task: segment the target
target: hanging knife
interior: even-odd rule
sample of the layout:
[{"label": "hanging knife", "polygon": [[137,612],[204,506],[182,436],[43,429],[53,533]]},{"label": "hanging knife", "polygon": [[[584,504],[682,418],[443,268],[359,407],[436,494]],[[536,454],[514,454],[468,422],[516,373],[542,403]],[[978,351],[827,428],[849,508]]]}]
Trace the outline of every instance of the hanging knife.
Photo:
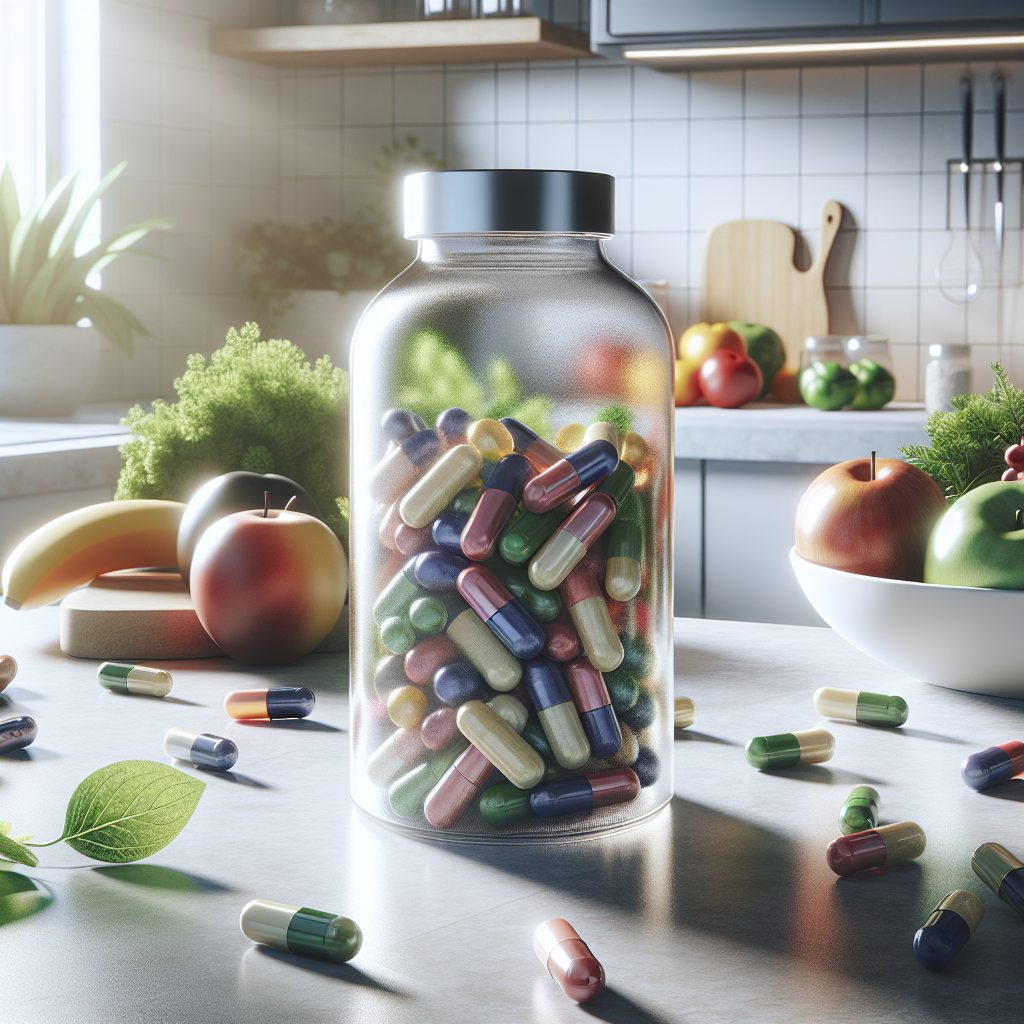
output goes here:
[{"label": "hanging knife", "polygon": [[1003,186],[1004,182],[1006,116],[1005,111],[1005,83],[1002,75],[997,72],[993,74],[993,83],[995,107],[996,177],[996,199],[994,216],[996,251],[1001,255],[1003,250],[1004,220]]},{"label": "hanging knife", "polygon": [[970,74],[964,74],[960,81],[960,90],[962,125],[962,149],[961,172],[964,176],[964,205],[965,227],[969,235],[970,225],[970,168],[973,146],[973,107],[972,80]]}]

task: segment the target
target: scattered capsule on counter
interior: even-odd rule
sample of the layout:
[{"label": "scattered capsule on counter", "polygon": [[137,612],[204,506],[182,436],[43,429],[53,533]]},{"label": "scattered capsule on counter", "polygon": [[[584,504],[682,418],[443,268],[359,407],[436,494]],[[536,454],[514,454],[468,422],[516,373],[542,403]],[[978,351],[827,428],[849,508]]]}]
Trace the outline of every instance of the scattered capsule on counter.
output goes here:
[{"label": "scattered capsule on counter", "polygon": [[16,660],[10,655],[0,655],[0,693],[12,682],[16,675],[18,670],[18,666]]},{"label": "scattered capsule on counter", "polygon": [[984,843],[976,849],[972,857],[972,869],[991,891],[1024,918],[1024,863],[998,843]]},{"label": "scattered capsule on counter", "polygon": [[460,543],[462,553],[468,558],[475,561],[485,561],[493,555],[501,533],[509,522],[519,502],[523,487],[532,472],[531,466],[525,455],[511,453],[500,460],[491,474],[461,534]]},{"label": "scattered capsule on counter", "polygon": [[525,456],[537,472],[542,472],[563,458],[565,452],[539,435],[526,425],[511,417],[505,417],[500,421],[509,431],[512,437],[516,452]]},{"label": "scattered capsule on counter", "polygon": [[368,485],[371,496],[382,503],[389,504],[414,480],[416,476],[431,465],[440,453],[441,447],[440,439],[434,430],[423,429],[405,438],[379,462],[371,473]]},{"label": "scattered capsule on counter", "polygon": [[582,645],[578,636],[573,628],[566,623],[559,621],[548,623],[545,629],[545,644],[542,654],[558,662],[569,662],[582,655]]},{"label": "scattered capsule on counter", "polygon": [[242,720],[272,720],[306,718],[312,712],[315,704],[315,694],[307,687],[281,687],[275,688],[234,691],[225,696],[224,709],[231,718]]},{"label": "scattered capsule on counter", "polygon": [[407,409],[393,408],[386,411],[383,415],[381,424],[383,433],[389,440],[398,444],[415,434],[426,429],[426,424],[420,416]]},{"label": "scattered capsule on counter", "polygon": [[538,817],[561,817],[590,814],[594,809],[629,802],[637,797],[641,788],[640,781],[633,769],[627,767],[607,769],[578,776],[569,776],[541,784],[529,793],[530,810]]},{"label": "scattered capsule on counter", "polygon": [[606,440],[618,449],[620,443],[619,430],[614,424],[603,421],[598,421],[587,427],[583,436],[583,446],[597,440]]},{"label": "scattered capsule on counter", "polygon": [[540,925],[534,933],[534,949],[538,958],[569,998],[580,1004],[593,1000],[605,987],[605,973],[603,967],[570,924],[563,919],[553,918]]},{"label": "scattered capsule on counter", "polygon": [[442,412],[437,418],[435,428],[439,434],[449,447],[467,443],[469,430],[474,422],[474,417],[465,410],[457,407],[452,407]]},{"label": "scattered capsule on counter", "polygon": [[457,582],[459,592],[481,619],[516,658],[531,659],[541,653],[544,645],[544,632],[540,626],[489,569],[480,565],[472,565],[461,573]]},{"label": "scattered capsule on counter", "polygon": [[841,809],[839,817],[840,832],[845,835],[874,829],[878,823],[880,799],[878,792],[871,786],[858,786],[848,796]]},{"label": "scattered capsule on counter", "polygon": [[917,858],[923,853],[926,845],[926,836],[920,826],[909,820],[839,837],[831,842],[827,848],[826,857],[829,866],[837,875],[845,876],[868,869],[896,866]]},{"label": "scattered capsule on counter", "polygon": [[449,620],[446,632],[466,657],[483,676],[492,689],[500,691],[513,691],[522,679],[522,667],[519,661],[485,624],[474,610],[464,603],[461,612],[457,607],[449,609]]},{"label": "scattered capsule on counter", "polygon": [[966,890],[959,889],[947,894],[939,903],[914,938],[913,945],[914,955],[923,966],[932,971],[943,971],[967,943],[980,925],[984,915],[984,906],[977,896]]},{"label": "scattered capsule on counter", "polygon": [[168,756],[200,766],[222,771],[231,769],[237,761],[238,751],[236,744],[227,738],[183,728],[171,728],[164,737],[164,749]]},{"label": "scattered capsule on counter", "polygon": [[679,729],[684,729],[693,724],[696,718],[696,711],[694,703],[690,698],[680,697],[674,700],[673,720],[674,728]]},{"label": "scattered capsule on counter", "polygon": [[514,450],[514,440],[509,430],[501,421],[490,419],[482,419],[474,422],[467,434],[468,443],[476,449],[483,458],[491,462],[496,463],[505,456],[512,454]]},{"label": "scattered capsule on counter", "polygon": [[431,753],[424,743],[419,729],[399,729],[381,743],[371,755],[367,762],[366,771],[367,776],[374,785],[381,787],[388,785],[397,775],[416,764]]},{"label": "scattered capsule on counter", "polygon": [[596,490],[588,495],[548,540],[530,564],[529,571],[530,580],[538,589],[551,590],[561,584],[597,540],[614,521],[620,504],[632,490],[635,478],[634,472],[628,464],[620,462],[615,469]]},{"label": "scattered capsule on counter", "polygon": [[[524,683],[555,758],[562,767],[569,769],[580,768],[590,760],[591,748],[572,695],[556,663],[541,656],[528,661],[524,666]],[[613,751],[618,749],[620,743],[616,743]]]},{"label": "scattered capsule on counter", "polygon": [[498,545],[501,556],[508,563],[519,566],[528,562],[543,546],[575,508],[572,502],[568,502],[540,515],[527,512],[516,518],[502,534]]},{"label": "scattered capsule on counter", "polygon": [[520,789],[531,789],[541,781],[545,768],[542,758],[514,729],[491,708],[479,700],[465,702],[459,709],[457,715],[457,725],[463,736],[486,757],[488,761]]},{"label": "scattered capsule on counter", "polygon": [[110,662],[102,662],[97,669],[97,678],[99,683],[108,690],[124,694],[155,696],[161,697],[166,695],[171,691],[173,684],[171,674],[164,670],[135,665]]},{"label": "scattered capsule on counter", "polygon": [[625,651],[611,620],[605,599],[595,575],[586,563],[582,562],[575,567],[560,586],[560,594],[583,645],[586,655],[594,666],[603,673],[613,671],[622,663]]},{"label": "scattered capsule on counter", "polygon": [[400,513],[403,521],[408,525],[415,528],[427,527],[435,519],[481,470],[483,463],[479,452],[470,445],[462,444],[450,449],[427,470],[401,500]]},{"label": "scattered capsule on counter", "polygon": [[560,428],[556,435],[556,444],[562,453],[561,458],[566,453],[574,453],[582,447],[586,428],[582,423],[571,423]]},{"label": "scattered capsule on counter", "polygon": [[784,734],[753,737],[745,746],[744,755],[749,764],[758,769],[775,768],[789,768],[802,765],[826,762],[833,757],[835,746],[835,739],[827,730],[813,729]]},{"label": "scattered capsule on counter", "polygon": [[568,455],[551,467],[531,479],[523,490],[523,502],[529,512],[544,513],[586,488],[608,476],[616,467],[619,461],[617,447],[606,440],[596,440]]},{"label": "scattered capsule on counter", "polygon": [[607,760],[619,751],[622,741],[621,730],[603,677],[585,656],[570,663],[565,667],[565,679],[590,746],[592,757]]},{"label": "scattered capsule on counter", "polygon": [[961,764],[961,777],[965,784],[975,790],[980,791],[1004,782],[1024,772],[1024,743],[1017,741],[1009,741],[968,756]]},{"label": "scattered capsule on counter", "polygon": [[642,584],[643,535],[639,523],[625,515],[621,508],[616,518],[608,530],[605,576],[605,590],[612,599],[621,602],[628,602],[637,596]]},{"label": "scattered capsule on counter", "polygon": [[347,918],[304,907],[293,906],[254,899],[243,908],[239,922],[242,933],[250,941],[294,954],[343,964],[357,955],[362,943],[362,934],[355,922]]},{"label": "scattered capsule on counter", "polygon": [[815,712],[822,717],[834,718],[887,727],[898,727],[905,723],[909,714],[906,702],[899,697],[852,690],[823,687],[814,692],[813,701]]},{"label": "scattered capsule on counter", "polygon": [[0,722],[0,755],[8,754],[28,746],[37,738],[37,723],[29,716],[20,716]]},{"label": "scattered capsule on counter", "polygon": [[411,684],[399,687],[392,691],[387,700],[387,709],[390,720],[399,728],[414,728],[420,724],[426,714],[428,706],[428,699],[420,687]]},{"label": "scattered capsule on counter", "polygon": [[388,791],[388,801],[393,812],[400,817],[410,820],[417,818],[422,812],[426,797],[445,774],[457,757],[462,753],[466,746],[465,742],[459,742],[434,754],[392,783]]}]

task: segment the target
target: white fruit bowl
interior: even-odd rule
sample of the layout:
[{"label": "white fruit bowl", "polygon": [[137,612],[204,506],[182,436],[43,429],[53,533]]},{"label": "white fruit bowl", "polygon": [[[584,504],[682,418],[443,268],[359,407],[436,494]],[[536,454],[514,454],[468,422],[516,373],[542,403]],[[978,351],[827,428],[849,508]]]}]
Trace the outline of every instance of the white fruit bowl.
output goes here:
[{"label": "white fruit bowl", "polygon": [[1016,591],[935,585],[852,574],[814,564],[800,557],[793,547],[789,557],[800,586],[815,610],[839,635],[872,658],[899,672],[943,687],[1001,697],[1024,698],[1024,651],[1019,641],[1024,620],[1024,591]]}]

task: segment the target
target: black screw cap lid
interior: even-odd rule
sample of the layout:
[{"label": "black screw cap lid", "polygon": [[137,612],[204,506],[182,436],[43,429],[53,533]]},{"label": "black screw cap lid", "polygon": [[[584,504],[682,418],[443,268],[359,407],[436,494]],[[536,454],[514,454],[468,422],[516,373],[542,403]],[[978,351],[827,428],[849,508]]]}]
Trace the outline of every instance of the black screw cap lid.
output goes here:
[{"label": "black screw cap lid", "polygon": [[614,233],[614,177],[594,172],[557,170],[497,169],[419,172],[405,177],[405,237],[414,238],[442,234],[465,234],[489,232],[556,233],[581,233],[611,237]]}]

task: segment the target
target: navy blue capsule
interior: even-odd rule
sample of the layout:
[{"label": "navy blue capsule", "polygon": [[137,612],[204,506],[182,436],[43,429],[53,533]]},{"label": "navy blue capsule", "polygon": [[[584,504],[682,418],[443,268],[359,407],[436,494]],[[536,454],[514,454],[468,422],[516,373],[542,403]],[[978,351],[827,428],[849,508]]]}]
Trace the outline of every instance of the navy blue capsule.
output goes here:
[{"label": "navy blue capsule", "polygon": [[971,938],[970,928],[966,922],[959,914],[947,909],[934,911],[925,924],[915,935],[913,946],[915,956],[922,965],[932,971],[944,970]]},{"label": "navy blue capsule", "polygon": [[442,703],[451,706],[459,706],[470,700],[485,700],[493,694],[483,677],[475,667],[467,662],[458,662],[441,667],[435,672],[433,678],[434,692]]},{"label": "navy blue capsule", "polygon": [[444,411],[438,416],[435,427],[438,432],[445,440],[450,445],[466,443],[469,429],[475,420],[470,414],[461,408],[453,407]]},{"label": "navy blue capsule", "polygon": [[522,660],[532,659],[540,654],[545,644],[545,633],[535,620],[529,615],[518,601],[513,599],[495,612],[486,622],[489,627],[514,656]]},{"label": "navy blue capsule", "polygon": [[172,728],[164,737],[164,749],[169,756],[190,762],[196,765],[220,771],[230,770],[237,761],[238,748],[231,740],[210,734],[182,728]]},{"label": "navy blue capsule", "polygon": [[427,428],[421,417],[407,409],[393,408],[386,411],[382,418],[382,429],[384,434],[389,440],[400,443],[417,432]]},{"label": "navy blue capsule", "polygon": [[511,454],[502,458],[496,465],[485,485],[486,489],[497,489],[513,495],[517,498],[521,495],[522,489],[532,470],[529,460],[521,454]]},{"label": "navy blue capsule", "polygon": [[580,719],[590,744],[592,756],[599,759],[609,759],[619,751],[622,741],[621,729],[613,707],[608,705],[580,713]]},{"label": "navy blue capsule", "polygon": [[634,705],[627,710],[620,712],[620,720],[634,731],[638,732],[651,725],[656,717],[656,707],[651,696],[645,692],[641,692],[640,696]]},{"label": "navy blue capsule", "polygon": [[439,548],[419,554],[414,561],[413,571],[416,582],[425,590],[431,593],[450,593],[455,591],[459,574],[471,563],[465,557],[448,550]]},{"label": "navy blue capsule", "polygon": [[484,487],[487,487],[490,479],[498,463],[484,459],[479,475],[483,483]]},{"label": "navy blue capsule", "polygon": [[578,475],[583,486],[587,486],[601,480],[612,472],[618,464],[618,451],[612,443],[603,439],[599,439],[583,446],[575,452],[566,456],[565,461],[571,465]]},{"label": "navy blue capsule", "polygon": [[586,776],[578,776],[558,779],[536,788],[529,795],[529,802],[531,810],[540,817],[556,817],[588,814],[593,810],[594,798],[592,786]]},{"label": "navy blue capsule", "polygon": [[469,518],[468,515],[456,513],[445,513],[435,520],[432,527],[432,536],[434,541],[440,548],[462,556],[461,535]]},{"label": "navy blue capsule", "polygon": [[0,755],[11,753],[28,746],[34,741],[37,735],[37,724],[31,717],[22,716],[0,722]]},{"label": "navy blue capsule", "polygon": [[529,427],[512,417],[504,417],[500,421],[508,430],[512,437],[516,452],[523,452],[538,439],[539,435]]},{"label": "navy blue capsule", "polygon": [[976,790],[980,791],[1009,780],[1024,771],[1024,743],[1017,741],[1008,741],[967,757],[961,764],[961,776],[966,785]]},{"label": "navy blue capsule", "polygon": [[440,438],[434,430],[424,429],[413,434],[400,442],[402,451],[412,464],[420,469],[424,468],[434,461],[440,453],[441,447]]},{"label": "navy blue capsule", "polygon": [[280,687],[268,689],[266,698],[267,712],[267,717],[272,720],[278,719],[305,718],[313,711],[315,703],[315,694],[308,687]]},{"label": "navy blue capsule", "polygon": [[658,779],[661,770],[659,758],[651,749],[642,746],[635,762],[630,766],[639,779],[641,787],[645,788],[651,785]]},{"label": "navy blue capsule", "polygon": [[548,657],[541,656],[529,660],[523,667],[523,682],[534,708],[538,711],[572,701],[572,697],[557,664]]}]

